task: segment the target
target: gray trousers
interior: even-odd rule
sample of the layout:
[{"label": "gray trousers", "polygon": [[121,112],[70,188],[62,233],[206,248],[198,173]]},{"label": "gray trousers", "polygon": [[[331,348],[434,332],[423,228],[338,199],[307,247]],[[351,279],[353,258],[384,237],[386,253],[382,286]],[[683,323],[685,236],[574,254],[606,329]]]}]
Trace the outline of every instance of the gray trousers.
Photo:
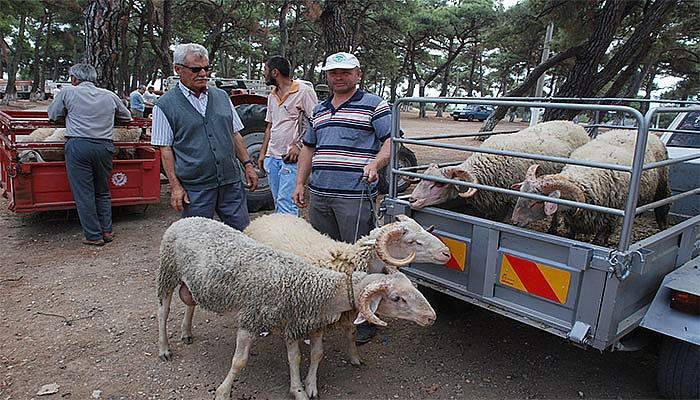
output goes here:
[{"label": "gray trousers", "polygon": [[[368,234],[375,226],[374,218],[370,206],[369,200],[348,199],[319,196],[314,194],[310,194],[309,218],[312,226],[317,230],[328,235],[334,239],[349,243],[353,243],[361,237]],[[356,233],[358,214],[360,214],[359,228]]]},{"label": "gray trousers", "polygon": [[68,138],[65,147],[65,159],[68,178],[73,198],[76,203],[78,214],[85,238],[89,240],[101,240],[103,233],[112,233],[112,221],[111,198],[109,187],[109,180],[112,169],[112,158],[116,151],[115,147],[111,141],[107,140],[80,138]]}]

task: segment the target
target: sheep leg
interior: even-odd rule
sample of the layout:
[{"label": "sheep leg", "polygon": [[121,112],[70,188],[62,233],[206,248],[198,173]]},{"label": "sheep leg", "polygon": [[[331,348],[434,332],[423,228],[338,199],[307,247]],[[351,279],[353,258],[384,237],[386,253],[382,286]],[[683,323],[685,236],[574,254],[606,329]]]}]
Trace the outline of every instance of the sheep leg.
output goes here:
[{"label": "sheep leg", "polygon": [[241,371],[246,365],[249,355],[250,348],[254,338],[254,336],[248,331],[239,327],[237,334],[236,347],[232,361],[232,365],[225,379],[222,383],[216,390],[215,400],[229,400],[233,382],[237,377]]},{"label": "sheep leg", "polygon": [[300,372],[300,365],[301,357],[299,347],[299,340],[286,340],[287,350],[287,354],[290,371],[290,392],[295,399],[296,400],[309,400],[301,381]]},{"label": "sheep leg", "polygon": [[[655,219],[659,230],[664,230],[668,227],[669,221],[669,214],[671,207],[671,203],[663,206],[654,209]],[[672,193],[668,185],[667,176],[662,172],[662,176],[658,185],[656,194],[653,200],[656,201],[661,200],[665,198],[670,197]]]},{"label": "sheep leg", "polygon": [[601,218],[597,220],[596,225],[601,227],[594,236],[593,240],[593,244],[605,246],[607,245],[609,238],[613,231],[615,227],[615,220],[612,218]]},{"label": "sheep leg", "polygon": [[323,357],[323,338],[324,330],[320,329],[310,334],[311,347],[310,354],[310,364],[308,373],[305,382],[306,392],[309,398],[314,398],[318,396],[317,379],[317,375],[318,367]]},{"label": "sheep leg", "polygon": [[159,327],[159,358],[163,361],[170,361],[172,358],[172,353],[169,347],[169,344],[167,332],[167,323],[172,297],[172,290],[164,295],[158,309]]},{"label": "sheep leg", "polygon": [[181,328],[181,339],[183,343],[188,344],[193,344],[192,326],[192,322],[195,305],[187,305],[186,311],[182,321]]},{"label": "sheep leg", "polygon": [[348,354],[349,359],[351,364],[357,366],[361,365],[361,360],[359,354],[356,343],[356,328],[353,322],[353,312],[344,312],[341,316],[340,325],[346,338]]},{"label": "sheep leg", "polygon": [[555,235],[557,234],[557,230],[559,225],[559,215],[558,213],[554,213],[551,220],[547,233]]}]

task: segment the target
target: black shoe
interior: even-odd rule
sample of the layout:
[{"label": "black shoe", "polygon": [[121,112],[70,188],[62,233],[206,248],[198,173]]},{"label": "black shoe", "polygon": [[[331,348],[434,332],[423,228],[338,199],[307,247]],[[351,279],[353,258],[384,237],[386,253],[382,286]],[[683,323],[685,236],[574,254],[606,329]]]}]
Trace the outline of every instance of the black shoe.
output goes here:
[{"label": "black shoe", "polygon": [[377,327],[366,322],[356,326],[356,344],[364,344],[370,342],[377,333]]}]

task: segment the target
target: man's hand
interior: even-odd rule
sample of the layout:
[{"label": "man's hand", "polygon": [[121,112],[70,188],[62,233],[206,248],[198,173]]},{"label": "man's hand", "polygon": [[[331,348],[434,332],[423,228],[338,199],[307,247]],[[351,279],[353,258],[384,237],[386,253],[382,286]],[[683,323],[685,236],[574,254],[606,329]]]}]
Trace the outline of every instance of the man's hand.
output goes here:
[{"label": "man's hand", "polygon": [[368,182],[372,183],[373,182],[377,180],[379,175],[378,174],[377,165],[375,162],[371,162],[363,167],[363,176],[367,177]]},{"label": "man's hand", "polygon": [[300,208],[304,208],[308,205],[305,202],[305,188],[303,184],[297,184],[294,191],[292,195],[292,199],[296,205]]},{"label": "man's hand", "polygon": [[265,170],[264,163],[265,157],[264,153],[261,152],[258,158],[257,162],[259,170],[265,174],[267,174],[267,171]]},{"label": "man's hand", "polygon": [[284,162],[289,164],[293,164],[297,162],[299,157],[300,149],[294,144],[293,144],[289,146],[287,153],[283,159]]},{"label": "man's hand", "polygon": [[171,192],[170,204],[172,208],[179,212],[182,212],[184,208],[184,204],[189,204],[190,202],[187,193],[182,186],[179,185],[175,186],[171,186],[170,192]]},{"label": "man's hand", "polygon": [[250,191],[253,192],[257,189],[258,183],[258,177],[256,172],[255,169],[251,163],[247,163],[245,167],[245,177],[247,182],[247,186]]}]

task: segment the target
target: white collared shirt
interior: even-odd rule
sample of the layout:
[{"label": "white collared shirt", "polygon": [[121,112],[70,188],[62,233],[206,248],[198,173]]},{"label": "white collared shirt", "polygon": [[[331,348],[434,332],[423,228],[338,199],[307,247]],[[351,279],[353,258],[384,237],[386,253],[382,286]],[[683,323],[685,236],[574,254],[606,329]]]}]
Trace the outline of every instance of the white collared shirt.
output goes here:
[{"label": "white collared shirt", "polygon": [[[165,115],[156,104],[153,109],[152,120],[151,144],[157,146],[172,146],[174,138],[172,129]],[[198,113],[204,117],[206,114],[206,110],[208,102],[208,96],[206,91],[201,92],[199,97],[182,83],[178,81],[178,86],[185,97]],[[242,130],[244,126],[232,103],[231,104],[233,127],[234,132],[238,132]]]}]

